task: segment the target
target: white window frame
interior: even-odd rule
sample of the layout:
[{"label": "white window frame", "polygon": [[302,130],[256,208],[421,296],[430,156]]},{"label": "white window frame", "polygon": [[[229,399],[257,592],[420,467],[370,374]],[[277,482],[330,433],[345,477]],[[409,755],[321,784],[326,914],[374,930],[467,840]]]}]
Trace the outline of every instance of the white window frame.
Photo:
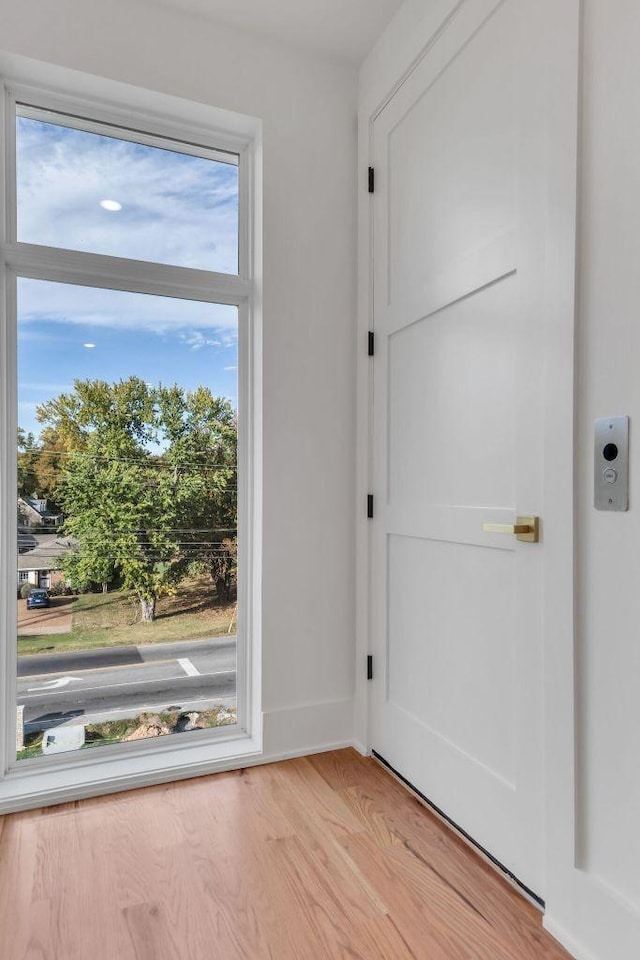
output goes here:
[{"label": "white window frame", "polygon": [[[104,81],[105,97],[82,99],[68,93],[78,85],[60,87],[55,67],[50,68],[59,86],[44,88],[0,75],[0,123],[5,147],[0,153],[0,460],[0,686],[3,705],[0,718],[0,813],[204,774],[258,760],[262,754],[260,559],[261,497],[260,314],[256,294],[256,277],[260,275],[259,197],[260,124],[257,120]],[[238,404],[241,423],[238,452],[238,541],[239,563],[237,645],[237,685],[238,723],[232,727],[190,732],[189,737],[172,737],[116,745],[100,750],[16,761],[17,607],[15,580],[17,531],[16,502],[17,455],[15,437],[17,415],[17,277],[234,305],[238,308],[239,354]],[[239,155],[239,273],[232,275],[17,242],[15,123],[17,103],[80,118],[77,129],[103,124],[136,133],[136,141],[164,145],[202,156],[216,150]],[[97,78],[87,78],[93,89]]]}]

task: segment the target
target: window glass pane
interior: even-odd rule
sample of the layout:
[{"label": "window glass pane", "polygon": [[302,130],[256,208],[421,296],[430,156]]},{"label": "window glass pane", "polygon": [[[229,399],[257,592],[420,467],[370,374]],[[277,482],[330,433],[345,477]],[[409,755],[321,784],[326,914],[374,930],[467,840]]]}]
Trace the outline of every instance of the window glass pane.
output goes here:
[{"label": "window glass pane", "polygon": [[17,547],[18,759],[234,724],[236,720],[237,536],[237,441],[238,315],[236,307],[24,279],[18,284],[18,542]]},{"label": "window glass pane", "polygon": [[105,136],[55,122],[56,113],[42,113],[43,120],[28,116],[17,116],[17,219],[18,241],[231,274],[238,274],[238,156],[211,152],[211,159],[118,138],[118,132],[104,126]]}]

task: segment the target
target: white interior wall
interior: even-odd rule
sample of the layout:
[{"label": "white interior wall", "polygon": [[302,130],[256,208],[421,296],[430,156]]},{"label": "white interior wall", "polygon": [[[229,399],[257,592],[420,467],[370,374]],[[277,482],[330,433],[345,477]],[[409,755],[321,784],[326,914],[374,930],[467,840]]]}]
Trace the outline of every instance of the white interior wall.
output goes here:
[{"label": "white interior wall", "polygon": [[[640,954],[640,690],[640,592],[637,585],[640,530],[640,442],[632,425],[630,490],[632,510],[625,514],[597,513],[593,507],[593,422],[596,417],[625,413],[640,418],[640,271],[640,172],[637,121],[640,104],[640,8],[635,0],[583,0],[582,87],[578,245],[576,393],[576,639],[569,632],[547,669],[547,838],[546,924],[580,960],[636,960]],[[359,148],[363,157],[368,156],[368,121],[447,18],[461,5],[453,0],[407,0],[360,71]],[[368,222],[360,204],[359,320],[361,336],[367,330],[369,311],[367,275]],[[366,578],[360,577],[357,608],[359,654],[366,652]],[[366,743],[366,692],[359,684],[356,708],[356,735]],[[359,423],[366,422],[367,396],[366,366],[361,365],[358,387]],[[356,547],[360,570],[366,569],[366,527],[360,523]],[[368,464],[362,450],[357,465],[358,475],[366,482]]]},{"label": "white interior wall", "polygon": [[264,369],[263,693],[265,753],[274,756],[352,741],[354,600],[353,504],[355,430],[353,372],[354,367],[356,78],[353,69],[235,31],[128,0],[58,0],[51,5],[35,0],[0,0],[0,47],[8,52],[259,118],[263,123],[264,216]]},{"label": "white interior wall", "polygon": [[581,305],[579,411],[579,529],[581,533],[579,559],[581,622],[580,626],[581,754],[582,787],[587,801],[580,810],[583,864],[640,908],[640,604],[638,548],[640,537],[640,434],[635,429],[631,448],[631,511],[627,514],[603,514],[592,509],[593,419],[618,413],[637,415],[640,410],[640,170],[638,159],[640,140],[636,121],[640,104],[640,9],[634,0],[587,0],[585,7],[582,214],[582,244],[580,266]]},{"label": "white interior wall", "polygon": [[[640,953],[640,610],[638,543],[640,536],[640,373],[640,272],[640,182],[638,116],[640,104],[640,8],[634,0],[583,0],[583,69],[580,154],[581,170],[578,266],[576,514],[577,623],[576,638],[576,730],[575,855],[573,864],[557,863],[551,873],[551,922],[574,939],[576,955],[597,960],[636,960]],[[595,418],[628,413],[632,423],[630,454],[630,512],[617,514],[597,512],[593,507],[593,423]]]}]

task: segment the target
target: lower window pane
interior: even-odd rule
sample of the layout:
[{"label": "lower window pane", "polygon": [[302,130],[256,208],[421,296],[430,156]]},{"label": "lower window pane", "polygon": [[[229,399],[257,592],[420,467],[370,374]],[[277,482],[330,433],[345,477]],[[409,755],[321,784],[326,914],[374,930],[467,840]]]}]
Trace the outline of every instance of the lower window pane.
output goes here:
[{"label": "lower window pane", "polygon": [[18,734],[17,755],[19,759],[236,724],[237,537],[238,315],[235,307],[24,279],[18,284],[18,532],[17,555]]}]

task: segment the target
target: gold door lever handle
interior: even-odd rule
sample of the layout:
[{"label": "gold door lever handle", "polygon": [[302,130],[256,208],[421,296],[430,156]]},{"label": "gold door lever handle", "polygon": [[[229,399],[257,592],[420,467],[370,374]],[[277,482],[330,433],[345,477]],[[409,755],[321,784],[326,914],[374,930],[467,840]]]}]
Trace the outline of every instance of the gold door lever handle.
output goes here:
[{"label": "gold door lever handle", "polygon": [[530,542],[534,543],[539,542],[539,517],[531,516],[518,516],[515,524],[483,523],[483,531],[489,533],[508,534],[515,535],[518,540],[522,542]]},{"label": "gold door lever handle", "polygon": [[530,532],[531,527],[527,524],[507,524],[485,523],[484,522],[483,527],[484,532],[517,535]]}]

